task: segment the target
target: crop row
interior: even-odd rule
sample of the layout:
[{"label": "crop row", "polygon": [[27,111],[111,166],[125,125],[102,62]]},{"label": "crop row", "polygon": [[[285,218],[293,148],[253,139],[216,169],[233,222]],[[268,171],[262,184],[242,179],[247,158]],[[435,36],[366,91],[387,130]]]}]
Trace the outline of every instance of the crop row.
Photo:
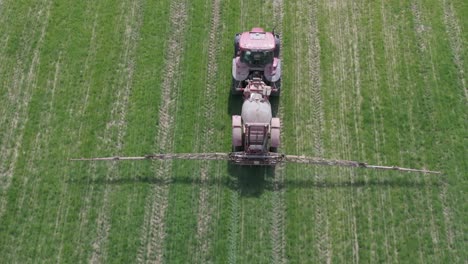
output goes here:
[{"label": "crop row", "polygon": [[[0,162],[0,254],[4,262],[171,262],[181,263],[234,262],[267,263],[300,262],[393,262],[415,260],[424,263],[466,260],[463,238],[466,230],[466,170],[464,136],[466,132],[466,54],[463,16],[467,11],[461,1],[325,1],[129,1],[112,2],[43,0],[36,3],[25,1],[0,1]],[[443,170],[443,177],[288,164],[277,168],[240,168],[218,161],[71,163],[68,158],[85,156],[138,155],[156,152],[226,152],[230,150],[230,116],[240,111],[241,99],[229,95],[233,35],[253,27],[276,28],[283,41],[283,91],[280,99],[273,101],[275,111],[282,119],[282,153],[308,155]]]}]

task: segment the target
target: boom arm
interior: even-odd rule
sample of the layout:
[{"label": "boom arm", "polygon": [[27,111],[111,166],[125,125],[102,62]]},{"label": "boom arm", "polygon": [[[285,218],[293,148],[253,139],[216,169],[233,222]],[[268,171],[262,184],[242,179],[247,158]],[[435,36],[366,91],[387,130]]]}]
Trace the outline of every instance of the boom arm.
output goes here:
[{"label": "boom arm", "polygon": [[[416,169],[393,166],[370,165],[366,163],[362,162],[346,160],[324,159],[325,158],[291,155],[286,155],[275,153],[270,153],[275,157],[279,155],[278,162],[284,162],[304,164],[330,166],[351,167],[382,170],[393,170],[405,172],[414,172],[436,174],[441,174],[441,171],[433,171],[425,169]],[[108,161],[139,160],[225,160],[234,161],[236,156],[235,153],[172,153],[168,154],[152,154],[143,156],[129,157],[122,157],[118,156],[110,157],[84,158],[70,159],[73,161]]]}]

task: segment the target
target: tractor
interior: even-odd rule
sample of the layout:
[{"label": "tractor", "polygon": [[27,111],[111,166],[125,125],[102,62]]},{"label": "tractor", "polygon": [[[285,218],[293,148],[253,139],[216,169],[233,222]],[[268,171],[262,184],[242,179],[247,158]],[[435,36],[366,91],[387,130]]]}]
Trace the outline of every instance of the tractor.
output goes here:
[{"label": "tractor", "polygon": [[272,32],[265,32],[263,28],[254,27],[249,31],[236,34],[234,40],[234,53],[232,61],[232,94],[242,94],[242,89],[248,85],[248,80],[260,77],[267,85],[272,87],[271,96],[279,96],[281,89],[281,61],[279,57],[280,51],[280,36]]}]

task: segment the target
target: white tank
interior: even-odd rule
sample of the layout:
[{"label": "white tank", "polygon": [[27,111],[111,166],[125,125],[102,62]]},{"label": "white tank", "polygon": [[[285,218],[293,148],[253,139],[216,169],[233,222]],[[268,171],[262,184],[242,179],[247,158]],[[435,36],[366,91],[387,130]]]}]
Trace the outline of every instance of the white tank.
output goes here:
[{"label": "white tank", "polygon": [[271,107],[270,103],[266,100],[264,100],[260,94],[256,93],[252,93],[249,99],[244,101],[242,108],[242,112],[241,116],[244,123],[265,123],[269,124],[271,120],[272,116]]}]

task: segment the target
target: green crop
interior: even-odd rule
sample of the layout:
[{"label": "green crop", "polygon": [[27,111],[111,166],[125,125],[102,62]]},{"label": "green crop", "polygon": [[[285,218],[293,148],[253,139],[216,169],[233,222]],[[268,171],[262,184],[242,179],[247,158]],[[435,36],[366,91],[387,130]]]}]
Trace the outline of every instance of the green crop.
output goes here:
[{"label": "green crop", "polygon": [[[64,1],[5,1],[0,3],[0,254],[2,263],[56,262],[63,263],[95,262],[110,263],[156,262],[179,263],[349,263],[415,262],[426,263],[461,263],[466,260],[467,121],[467,5],[458,0],[324,1],[181,1]],[[376,164],[440,170],[442,175],[433,175],[287,164],[273,168],[239,168],[222,161],[202,161],[70,162],[69,158],[109,156],[138,156],[158,152],[227,152],[231,150],[231,115],[240,113],[241,98],[230,96],[233,35],[257,26],[280,33],[282,40],[282,95],[271,102],[282,123],[282,153],[361,161]]]}]

